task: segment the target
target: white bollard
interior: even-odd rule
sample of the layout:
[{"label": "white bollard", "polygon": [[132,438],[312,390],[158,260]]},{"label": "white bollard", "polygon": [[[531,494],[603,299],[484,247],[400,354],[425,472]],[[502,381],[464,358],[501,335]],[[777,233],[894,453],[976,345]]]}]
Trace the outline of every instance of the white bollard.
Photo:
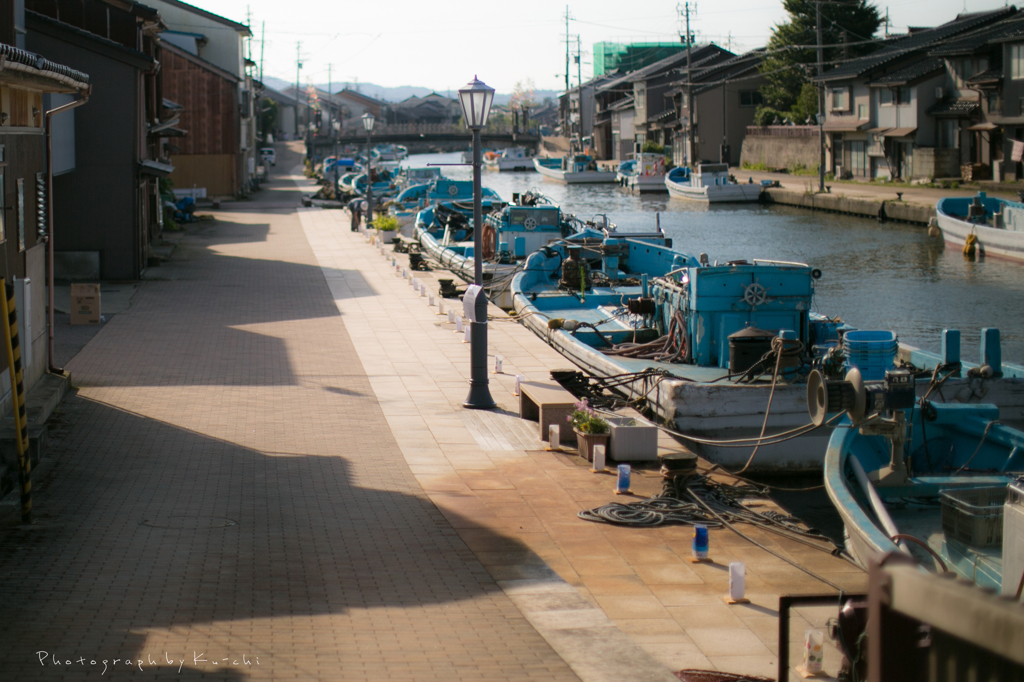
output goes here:
[{"label": "white bollard", "polygon": [[426,285],[421,285],[419,289],[420,297],[426,297],[427,295]]},{"label": "white bollard", "polygon": [[433,294],[428,295],[428,305],[432,307],[435,303]]},{"label": "white bollard", "polygon": [[462,333],[464,327],[463,318],[460,316],[456,316],[455,322],[456,326],[455,333]]},{"label": "white bollard", "polygon": [[729,600],[733,603],[741,603],[746,601],[745,596],[745,565],[741,562],[733,562],[729,564]]},{"label": "white bollard", "polygon": [[437,314],[439,315],[443,315],[445,314],[444,305],[444,299],[442,298],[438,298],[437,302],[438,310]]},{"label": "white bollard", "polygon": [[449,324],[450,323],[456,323],[455,310],[451,309],[450,308],[447,312],[447,316]]},{"label": "white bollard", "polygon": [[493,373],[498,374],[502,373],[503,358],[499,355],[495,355],[494,362],[494,368]]},{"label": "white bollard", "polygon": [[464,330],[464,336],[463,343],[471,343],[471,326],[466,326]]},{"label": "white bollard", "polygon": [[594,473],[602,473],[605,471],[606,449],[605,445],[594,445],[593,450],[593,458],[591,470]]},{"label": "white bollard", "polygon": [[520,396],[520,384],[526,380],[525,375],[516,375],[515,379],[514,396]]},{"label": "white bollard", "polygon": [[549,427],[548,442],[548,446],[546,449],[550,451],[561,451],[560,425],[556,424],[551,424]]},{"label": "white bollard", "polygon": [[407,271],[404,267],[401,269],[402,277],[405,278],[409,275],[407,275]]}]

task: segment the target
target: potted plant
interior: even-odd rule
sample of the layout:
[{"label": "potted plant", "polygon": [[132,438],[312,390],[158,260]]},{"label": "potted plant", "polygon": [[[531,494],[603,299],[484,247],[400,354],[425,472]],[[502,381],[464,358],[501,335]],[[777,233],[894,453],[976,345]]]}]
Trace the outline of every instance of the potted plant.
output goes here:
[{"label": "potted plant", "polygon": [[593,462],[593,446],[600,445],[607,447],[609,436],[609,423],[604,419],[596,414],[595,410],[589,405],[587,399],[583,398],[580,402],[575,403],[573,412],[567,419],[573,426],[577,439],[579,455]]},{"label": "potted plant", "polygon": [[391,244],[393,239],[397,236],[399,228],[397,219],[393,216],[385,214],[379,214],[373,218],[372,224],[378,235],[382,240],[384,244]]}]

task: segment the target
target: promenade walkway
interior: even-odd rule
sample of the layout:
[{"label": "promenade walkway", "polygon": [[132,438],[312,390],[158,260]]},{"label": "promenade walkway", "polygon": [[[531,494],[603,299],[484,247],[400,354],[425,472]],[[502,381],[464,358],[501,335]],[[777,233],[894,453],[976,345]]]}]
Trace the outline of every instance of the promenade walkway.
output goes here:
[{"label": "promenade walkway", "polygon": [[349,333],[295,213],[300,198],[292,180],[279,180],[258,203],[234,205],[214,222],[191,227],[172,260],[141,285],[129,309],[115,316],[68,366],[79,390],[60,407],[51,436],[52,475],[35,490],[36,525],[22,528],[7,514],[0,532],[0,585],[4,617],[0,623],[0,679],[261,680],[572,680],[579,679],[516,608],[429,499],[409,469]]}]

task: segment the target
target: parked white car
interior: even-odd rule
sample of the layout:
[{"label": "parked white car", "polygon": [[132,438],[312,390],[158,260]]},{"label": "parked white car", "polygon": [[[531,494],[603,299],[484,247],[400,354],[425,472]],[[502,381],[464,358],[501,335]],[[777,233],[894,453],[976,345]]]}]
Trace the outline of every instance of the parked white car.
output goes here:
[{"label": "parked white car", "polygon": [[261,148],[260,153],[261,160],[269,161],[272,166],[276,166],[276,153],[274,148],[270,147]]}]

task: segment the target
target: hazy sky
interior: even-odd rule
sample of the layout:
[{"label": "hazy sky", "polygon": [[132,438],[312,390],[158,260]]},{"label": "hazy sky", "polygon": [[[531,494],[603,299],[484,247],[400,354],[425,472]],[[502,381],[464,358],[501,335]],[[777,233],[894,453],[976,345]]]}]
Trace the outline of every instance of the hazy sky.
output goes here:
[{"label": "hazy sky", "polygon": [[[517,81],[531,78],[538,89],[564,89],[565,55],[565,4],[554,0],[518,0],[511,2],[452,0],[370,0],[359,1],[297,0],[192,0],[196,6],[245,24],[249,14],[255,37],[252,44],[253,60],[260,62],[261,28],[265,24],[264,74],[294,81],[296,74],[296,43],[300,40],[303,60],[302,82],[327,82],[329,63],[335,82],[367,82],[387,86],[413,85],[454,91],[476,76],[500,92],[510,92]],[[592,75],[591,54],[594,42],[677,41],[682,30],[681,4],[671,0],[588,0],[569,3],[569,34],[582,37],[584,81]],[[698,1],[690,22],[700,41],[710,40],[739,52],[764,45],[774,25],[786,19],[780,0]],[[1004,0],[897,0],[877,5],[883,15],[888,7],[893,32],[904,32],[908,26],[933,26],[949,20],[965,9],[972,12],[1004,7]]]}]

